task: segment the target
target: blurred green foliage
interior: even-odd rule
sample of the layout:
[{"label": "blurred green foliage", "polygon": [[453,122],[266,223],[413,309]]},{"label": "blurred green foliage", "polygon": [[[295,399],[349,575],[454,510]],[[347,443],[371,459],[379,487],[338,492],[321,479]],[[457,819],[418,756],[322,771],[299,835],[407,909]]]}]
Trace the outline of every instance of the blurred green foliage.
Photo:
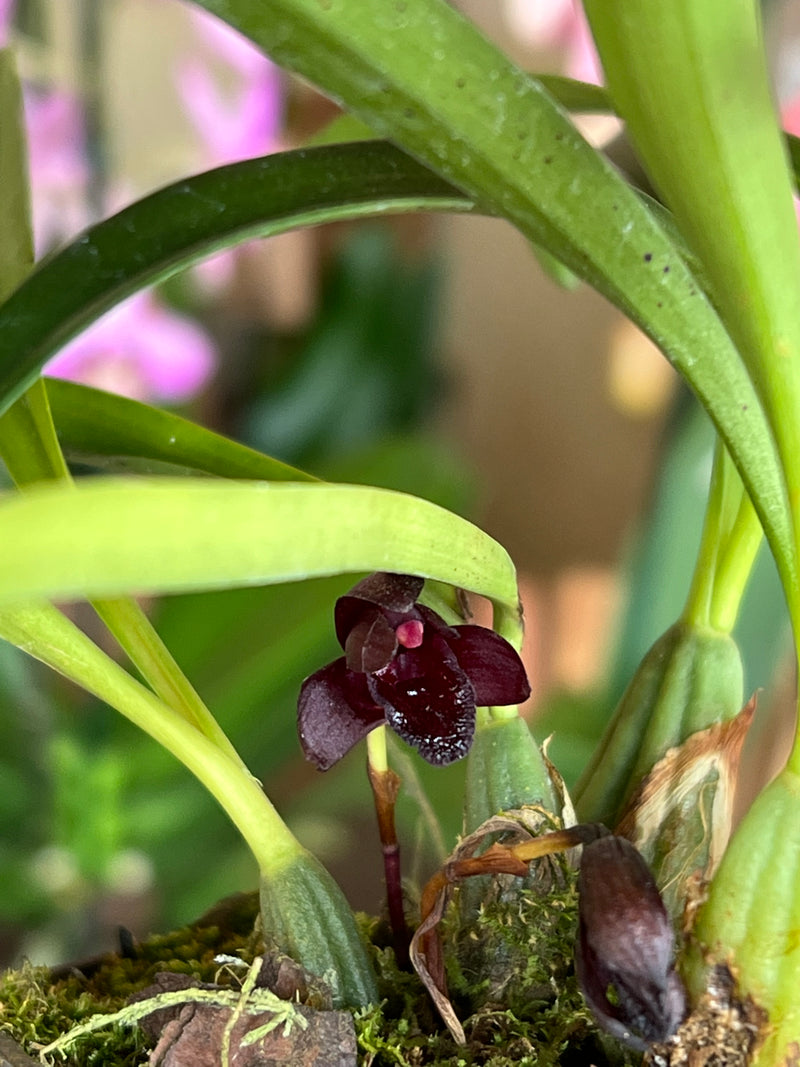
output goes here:
[{"label": "blurred green foliage", "polygon": [[438,291],[438,271],[435,262],[407,263],[394,254],[387,229],[370,226],[355,230],[332,265],[323,283],[318,316],[293,357],[276,374],[265,366],[265,385],[244,410],[241,431],[246,443],[283,460],[325,475],[330,458],[372,445],[389,434],[401,435],[414,431],[436,400],[438,376],[434,359],[434,331]]}]

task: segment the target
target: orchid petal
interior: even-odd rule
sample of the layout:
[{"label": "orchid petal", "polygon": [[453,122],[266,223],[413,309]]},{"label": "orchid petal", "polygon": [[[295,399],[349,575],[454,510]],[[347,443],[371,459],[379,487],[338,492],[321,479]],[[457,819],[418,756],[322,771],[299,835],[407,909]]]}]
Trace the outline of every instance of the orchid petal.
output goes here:
[{"label": "orchid petal", "polygon": [[346,661],[349,670],[364,673],[374,673],[387,667],[395,654],[398,644],[393,628],[379,609],[365,604],[366,612],[364,616],[351,630],[345,643]]},{"label": "orchid petal", "polygon": [[341,658],[321,669],[306,679],[301,687],[298,703],[298,727],[301,745],[306,758],[321,770],[326,770],[341,758],[372,729],[384,722],[384,711],[371,700],[366,681],[366,675],[352,672],[347,669],[345,659]]},{"label": "orchid petal", "polygon": [[6,47],[8,40],[10,28],[14,13],[15,0],[0,0],[0,47]]},{"label": "orchid petal", "polygon": [[[397,625],[407,617],[415,619],[420,617],[414,605],[424,583],[424,579],[411,576],[377,572],[357,583],[347,594],[337,600],[334,616],[337,638],[344,649],[349,633],[363,616],[366,603],[383,609],[390,623]],[[391,615],[397,615],[397,619],[392,619]]]},{"label": "orchid petal", "polygon": [[528,699],[531,690],[523,664],[514,648],[496,632],[473,624],[454,627],[456,639],[449,639],[448,643],[460,666],[474,687],[476,703],[480,706],[501,706],[520,703]]}]

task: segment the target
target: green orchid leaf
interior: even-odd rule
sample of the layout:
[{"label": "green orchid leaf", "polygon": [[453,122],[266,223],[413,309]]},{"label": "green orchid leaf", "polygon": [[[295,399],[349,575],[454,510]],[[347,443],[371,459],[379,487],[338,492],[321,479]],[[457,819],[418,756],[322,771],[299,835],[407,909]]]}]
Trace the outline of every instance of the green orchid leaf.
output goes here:
[{"label": "green orchid leaf", "polygon": [[225,482],[202,478],[136,480],[91,478],[74,487],[46,486],[32,488],[23,496],[7,495],[0,504],[0,536],[6,548],[0,560],[0,599],[16,601],[42,597],[64,600],[133,592],[159,593],[272,583],[337,573],[388,570],[434,578],[489,597],[511,616],[517,617],[517,593],[515,569],[503,547],[472,524],[423,499],[376,488],[325,484]]},{"label": "green orchid leaf", "polygon": [[186,471],[203,472],[226,478],[243,478],[276,481],[315,481],[311,475],[174,414],[133,400],[75,383],[56,379],[47,379],[47,391],[59,439],[65,452],[70,459],[107,466],[113,463],[123,466],[130,461],[173,465]]},{"label": "green orchid leaf", "polygon": [[[603,87],[554,74],[535,74],[537,79],[558,103],[571,112],[587,114],[594,113],[614,113],[614,107],[609,93]],[[374,131],[363,122],[347,112],[337,116],[306,142],[306,147],[365,140],[376,137]]]},{"label": "green orchid leaf", "polygon": [[[767,416],[788,491],[786,507],[796,533],[786,555],[772,543],[793,623],[796,649],[800,654],[800,593],[796,582],[800,510],[800,422],[800,250],[788,162],[773,99],[762,34],[760,5],[754,0],[676,0],[668,5],[632,0],[614,10],[600,0],[587,0],[586,7],[614,99],[651,177],[704,268],[711,295],[747,367]],[[704,964],[730,959],[740,996],[766,1011],[766,1025],[754,1061],[765,1064],[787,1063],[796,1054],[800,1012],[797,995],[800,972],[798,893],[800,854],[797,811],[800,738],[798,734],[786,769],[763,791],[739,827],[710,886],[691,939],[701,947]],[[736,611],[727,596],[748,570],[754,544],[752,516],[745,509],[728,531],[727,545],[709,565],[716,571],[711,608],[731,619]]]},{"label": "green orchid leaf", "polygon": [[[638,152],[691,247],[701,262],[712,299],[743,358],[767,414],[789,486],[800,477],[800,429],[795,414],[800,398],[800,250],[784,139],[777,119],[761,34],[759,4],[750,2],[731,4],[726,0],[685,0],[654,6],[646,0],[635,0],[614,13],[603,0],[589,0],[586,7],[615,102]],[[800,602],[796,594],[796,561],[789,567],[779,551],[776,556],[793,613],[800,619]]]},{"label": "green orchid leaf", "polygon": [[[233,165],[169,186],[94,227],[61,252],[41,265],[0,309],[0,410],[12,401],[60,346],[132,292],[158,281],[231,242],[323,221],[391,210],[472,210],[472,202],[395,148],[377,141],[299,151]],[[652,292],[652,274],[645,259],[634,254],[629,273],[636,285],[643,281],[652,308],[661,318],[665,307],[672,346],[663,344],[710,409],[759,504],[759,515],[778,543],[790,540],[781,504],[783,490],[776,467],[771,439],[763,427],[762,413],[751,386],[713,312],[667,237],[652,219],[650,212],[611,170],[598,162],[603,180],[609,179],[620,194],[620,215],[627,218],[631,203],[641,231],[656,235],[649,246],[671,259],[658,272],[657,290]],[[698,322],[684,338],[682,317]],[[672,279],[680,274],[687,291],[674,290]],[[596,155],[572,132],[573,145]],[[585,263],[575,273],[587,278]],[[697,359],[699,351],[707,351],[708,359]]]},{"label": "green orchid leaf", "polygon": [[4,299],[20,282],[32,267],[34,259],[32,236],[29,223],[30,216],[29,191],[26,163],[27,157],[22,96],[12,49],[0,49],[0,112],[3,118],[0,128],[0,188],[3,192],[0,201],[0,300]]},{"label": "green orchid leaf", "polygon": [[716,424],[746,484],[786,577],[794,573],[795,563],[785,492],[774,442],[750,379],[728,334],[675,246],[620,175],[584,140],[540,82],[521,71],[444,0],[421,0],[384,6],[379,14],[359,0],[274,0],[264,5],[245,0],[199,0],[199,5],[243,32],[279,63],[313,81],[377,133],[386,136],[475,199],[485,211],[507,218],[527,237],[596,288],[645,330],[689,381]]},{"label": "green orchid leaf", "polygon": [[[188,680],[182,673],[140,606],[133,598],[93,599],[92,605],[118,643],[161,699],[195,725],[225,752],[239,760],[230,742]],[[0,418],[0,453],[9,473],[18,487],[24,491],[40,482],[59,481],[68,489],[72,486],[71,478],[61,451],[51,416],[47,387],[44,379],[39,378]]]},{"label": "green orchid leaf", "polygon": [[134,292],[163,280],[220,249],[254,237],[268,236],[305,226],[368,215],[417,211],[471,211],[474,207],[466,197],[391,146],[370,142],[289,152],[223,167],[168,186],[86,231],[70,245],[41,264],[0,310],[0,414],[24,391],[47,360],[80,331]]}]

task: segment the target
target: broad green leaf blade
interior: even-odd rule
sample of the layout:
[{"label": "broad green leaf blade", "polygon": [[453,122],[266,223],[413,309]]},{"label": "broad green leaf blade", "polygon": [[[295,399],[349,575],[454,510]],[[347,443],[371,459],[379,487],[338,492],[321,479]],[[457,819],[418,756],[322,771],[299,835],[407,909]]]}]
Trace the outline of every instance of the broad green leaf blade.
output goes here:
[{"label": "broad green leaf blade", "polygon": [[[559,104],[569,111],[579,113],[607,113],[614,114],[614,106],[610,96],[605,88],[559,75],[549,74],[536,74],[536,78]],[[372,129],[349,113],[345,112],[338,115],[327,125],[305,142],[306,147],[372,139],[376,136]]]},{"label": "broad green leaf blade", "polygon": [[174,414],[133,400],[75,383],[56,379],[47,379],[47,391],[61,445],[70,458],[89,461],[113,459],[123,461],[132,456],[157,463],[166,463],[227,478],[242,478],[275,481],[315,481],[311,475]]},{"label": "broad green leaf blade", "polygon": [[418,0],[375,7],[356,0],[275,0],[257,5],[249,0],[198,0],[199,4],[243,32],[280,63],[312,80],[378,133],[387,136],[471,196],[487,211],[504,217],[580,277],[589,282],[645,330],[685,376],[713,418],[738,467],[788,580],[795,570],[786,500],[774,443],[751,382],[726,331],[678,251],[644,205],[600,154],[590,147],[538,81],[518,69],[468,21],[443,0]]},{"label": "broad green leaf blade", "polygon": [[470,211],[474,207],[465,196],[391,146],[372,142],[289,152],[222,167],[166,187],[84,232],[74,243],[44,262],[0,309],[0,413],[29,386],[44,363],[76,334],[132,293],[164,279],[220,249],[257,236],[268,236],[305,226],[368,215],[420,211]]},{"label": "broad green leaf blade", "polygon": [[32,488],[24,497],[7,495],[0,504],[0,599],[13,602],[43,597],[64,600],[135,592],[160,593],[279,582],[337,573],[388,570],[434,578],[489,597],[510,614],[518,610],[515,569],[503,547],[474,525],[422,499],[386,490],[345,485],[229,482],[192,478],[139,480],[92,478],[72,488],[53,486]]}]

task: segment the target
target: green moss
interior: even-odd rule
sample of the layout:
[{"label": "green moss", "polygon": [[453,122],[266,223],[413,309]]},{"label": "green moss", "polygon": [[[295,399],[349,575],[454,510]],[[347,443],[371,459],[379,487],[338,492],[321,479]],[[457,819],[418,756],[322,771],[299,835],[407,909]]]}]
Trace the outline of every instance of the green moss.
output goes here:
[{"label": "green moss", "polygon": [[[467,1045],[456,1046],[415,974],[398,970],[385,923],[362,915],[357,918],[371,946],[382,1003],[354,1015],[361,1067],[574,1067],[586,1064],[622,1066],[638,1061],[596,1030],[577,988],[572,963],[577,914],[574,872],[559,863],[548,868],[547,893],[514,881],[500,882],[484,901],[474,923],[460,929],[458,901],[452,902],[444,926],[451,997],[465,1028]],[[213,958],[222,952],[250,963],[262,947],[255,931],[258,909],[256,893],[222,903],[195,924],[137,945],[136,959],[109,956],[95,962],[88,977],[70,974],[53,981],[48,969],[25,967],[0,979],[0,1028],[9,1032],[31,1053],[95,1014],[119,1011],[131,993],[151,985],[157,972],[167,970],[190,974],[201,981],[232,985],[234,979]],[[82,1039],[72,1055],[59,1062],[71,1067],[113,1064],[117,1067],[144,1067],[149,1055],[140,1030],[100,1030]],[[501,965],[490,975],[475,970],[475,960],[485,958],[488,945]]]},{"label": "green moss", "polygon": [[[213,959],[222,952],[251,962],[260,945],[253,932],[258,911],[258,894],[245,894],[225,901],[194,924],[165,935],[157,935],[136,946],[135,959],[110,954],[83,966],[83,973],[73,972],[55,980],[49,968],[23,966],[20,970],[7,972],[0,980],[0,1029],[9,1033],[31,1054],[94,1014],[119,1011],[132,993],[147,987],[161,970],[190,974],[202,981],[230,984],[231,978]],[[81,1040],[77,1053],[59,1062],[78,1067],[113,1064],[117,1067],[135,1067],[148,1062],[147,1047],[139,1029],[110,1029],[96,1032]]]},{"label": "green moss", "polygon": [[[355,1015],[362,1067],[523,1067],[578,1067],[583,1064],[615,1065],[637,1064],[641,1058],[599,1032],[579,992],[572,962],[577,923],[576,873],[559,858],[540,862],[539,878],[522,883],[521,879],[493,879],[474,923],[462,928],[458,900],[452,901],[443,925],[450,997],[464,1028],[468,1044],[458,1047],[445,1029],[417,976],[398,971],[381,926],[365,919],[365,933],[374,946],[382,1004]],[[483,970],[486,959],[493,960],[491,974]]]}]

